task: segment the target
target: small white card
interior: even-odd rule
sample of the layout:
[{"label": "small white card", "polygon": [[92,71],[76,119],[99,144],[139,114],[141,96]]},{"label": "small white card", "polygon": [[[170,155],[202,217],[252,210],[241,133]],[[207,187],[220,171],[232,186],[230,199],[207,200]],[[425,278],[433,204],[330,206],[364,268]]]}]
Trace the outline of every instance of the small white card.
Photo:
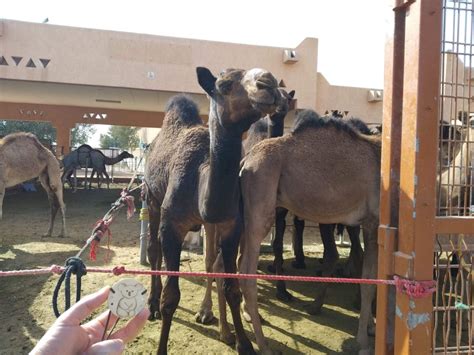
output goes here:
[{"label": "small white card", "polygon": [[141,283],[134,279],[130,278],[122,279],[116,283],[111,287],[108,299],[108,307],[113,314],[120,318],[131,318],[135,316],[143,310],[146,303],[145,296],[147,291]]}]

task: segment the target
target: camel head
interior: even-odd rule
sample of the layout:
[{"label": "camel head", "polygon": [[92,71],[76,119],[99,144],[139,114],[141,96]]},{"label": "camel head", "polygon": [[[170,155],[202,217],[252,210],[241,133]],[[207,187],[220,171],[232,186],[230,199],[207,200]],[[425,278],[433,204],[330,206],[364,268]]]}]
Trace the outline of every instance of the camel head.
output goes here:
[{"label": "camel head", "polygon": [[222,126],[226,128],[235,128],[237,132],[242,133],[248,130],[250,125],[265,115],[274,113],[280,103],[282,97],[278,88],[278,82],[271,73],[262,69],[252,69],[247,71],[238,69],[227,69],[220,73],[216,79],[208,68],[198,67],[197,70],[198,81],[200,85],[209,96],[211,101],[211,106],[210,119],[217,118]]},{"label": "camel head", "polygon": [[124,151],[120,153],[120,157],[124,158],[123,159],[131,158],[135,157],[133,155],[126,151]]},{"label": "camel head", "polygon": [[269,115],[269,118],[273,121],[281,119],[284,119],[286,115],[289,111],[291,107],[294,100],[295,92],[294,90],[288,92],[284,89],[280,87],[278,89],[280,93],[281,97],[278,105],[275,112],[273,114]]}]

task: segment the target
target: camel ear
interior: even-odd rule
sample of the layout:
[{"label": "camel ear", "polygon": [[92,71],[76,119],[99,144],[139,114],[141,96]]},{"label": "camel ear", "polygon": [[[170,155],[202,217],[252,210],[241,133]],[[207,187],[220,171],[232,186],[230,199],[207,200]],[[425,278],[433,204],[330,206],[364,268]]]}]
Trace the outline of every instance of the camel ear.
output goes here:
[{"label": "camel ear", "polygon": [[210,97],[213,97],[215,92],[215,85],[217,78],[213,76],[213,75],[208,68],[202,67],[197,67],[196,70],[197,75],[199,84]]},{"label": "camel ear", "polygon": [[288,93],[288,94],[291,98],[292,100],[294,98],[295,94],[295,90],[293,90]]}]

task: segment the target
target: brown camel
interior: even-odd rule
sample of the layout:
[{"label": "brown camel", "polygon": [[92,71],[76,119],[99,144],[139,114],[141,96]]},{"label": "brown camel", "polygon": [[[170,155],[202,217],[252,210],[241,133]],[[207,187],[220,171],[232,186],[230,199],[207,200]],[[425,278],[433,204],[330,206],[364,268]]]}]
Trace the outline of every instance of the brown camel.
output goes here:
[{"label": "brown camel", "polygon": [[[293,128],[293,132],[282,137],[265,140],[255,146],[246,157],[241,172],[241,184],[244,207],[244,232],[241,244],[241,256],[239,260],[240,273],[256,273],[257,267],[260,245],[273,223],[276,207],[284,207],[302,218],[321,222],[326,224],[341,223],[348,225],[362,225],[365,249],[362,278],[376,278],[377,264],[377,235],[379,204],[380,174],[380,138],[363,135],[342,120],[330,118],[320,118],[312,111],[304,111],[299,114],[300,124]],[[257,308],[257,293],[256,280],[242,280],[241,285],[247,309],[250,313],[259,349],[264,353],[270,351],[264,338]],[[375,286],[361,286],[362,304],[357,338],[363,350],[368,349],[368,329],[373,321],[371,307],[375,292]],[[315,307],[319,307],[320,300],[315,299]],[[335,150],[333,142],[339,142]],[[337,162],[337,164],[327,164],[327,162]]]},{"label": "brown camel", "polygon": [[0,220],[2,217],[2,210],[3,200],[6,188],[14,186],[28,180],[38,177],[43,187],[46,191],[49,199],[51,213],[49,226],[48,230],[44,236],[51,236],[55,218],[58,208],[61,210],[62,218],[62,228],[59,236],[66,236],[65,206],[63,199],[63,192],[61,178],[60,166],[58,161],[51,151],[44,147],[34,134],[21,132],[7,135],[0,142]]},{"label": "brown camel", "polygon": [[[275,113],[266,116],[260,119],[252,125],[248,131],[247,138],[242,142],[243,154],[249,150],[253,145],[265,138],[280,136],[283,131],[284,118],[288,112],[291,102],[294,96],[294,91],[287,93],[283,88],[279,88],[281,99]],[[208,280],[205,295],[201,305],[200,311],[196,315],[196,321],[203,323],[209,323],[213,320],[212,303],[212,280]],[[206,245],[205,258],[206,270],[212,270],[214,265],[222,265],[221,257],[217,261],[218,247],[215,238],[211,236],[212,240],[208,238]],[[225,324],[224,329],[228,329],[225,307],[219,310],[219,320],[220,324]],[[224,342],[226,340],[221,331],[221,337]],[[217,280],[218,284],[221,281]],[[264,133],[262,128],[264,126]]]},{"label": "brown camel", "polygon": [[[273,113],[281,99],[278,83],[271,73],[261,69],[243,70],[229,69],[222,72],[217,79],[207,68],[197,68],[198,82],[210,98],[209,129],[204,126],[194,103],[185,96],[178,96],[172,99],[168,105],[162,129],[151,145],[145,170],[145,181],[150,217],[150,241],[148,251],[151,268],[156,270],[161,264],[159,249],[161,248],[167,270],[179,270],[181,247],[185,234],[202,223],[205,228],[208,248],[212,251],[214,243],[219,243],[222,261],[225,272],[236,273],[236,259],[243,223],[240,202],[239,174],[243,133],[249,129],[250,125],[264,115]],[[159,277],[153,277],[149,301],[151,317],[161,314],[162,324],[158,354],[165,354],[173,315],[179,302],[180,294],[177,277],[167,277],[160,298],[161,282]],[[253,348],[244,331],[240,315],[241,295],[237,280],[226,279],[218,284],[220,295],[224,293],[231,310],[236,334],[237,350],[241,353],[254,353]],[[229,339],[230,330],[222,328],[225,322],[221,325],[221,338]],[[226,305],[221,303],[220,310]]]},{"label": "brown camel", "polygon": [[[272,115],[270,120],[266,117],[259,120],[250,128],[246,139],[243,144],[245,152],[249,152],[252,147],[263,139],[282,136],[284,132],[284,119],[286,114],[282,114],[283,110],[279,110],[280,114],[276,113]],[[283,273],[283,239],[286,226],[286,218],[288,210],[279,206],[275,213],[275,234],[272,242],[272,246],[275,257],[272,265],[269,265],[268,270],[278,275]],[[356,277],[360,276],[362,267],[363,253],[359,238],[360,226],[347,226],[348,233],[351,241],[351,248],[350,255],[343,272],[346,277]],[[336,266],[336,263],[339,257],[334,241],[334,231],[336,228],[336,224],[319,224],[323,244],[326,246],[322,262],[327,274],[332,274]],[[306,267],[304,259],[303,246],[303,233],[305,224],[304,220],[294,216],[293,221],[294,225],[293,236],[293,247],[295,258],[292,264],[294,268],[303,269]],[[362,120],[355,118],[351,118],[345,121],[363,134],[370,135],[374,134]],[[285,301],[291,301],[293,298],[286,288],[286,283],[283,281],[277,281],[276,286],[277,290],[276,295],[278,299]],[[343,233],[346,226],[338,223],[337,228],[338,234]],[[337,112],[333,112],[332,117],[342,119],[343,116]],[[325,297],[325,292],[327,284],[319,296],[322,301]],[[287,95],[290,101],[294,95],[294,90]],[[245,312],[243,312],[247,319],[251,320]],[[315,309],[314,312],[318,313],[320,309]],[[297,119],[294,124],[299,124]]]}]

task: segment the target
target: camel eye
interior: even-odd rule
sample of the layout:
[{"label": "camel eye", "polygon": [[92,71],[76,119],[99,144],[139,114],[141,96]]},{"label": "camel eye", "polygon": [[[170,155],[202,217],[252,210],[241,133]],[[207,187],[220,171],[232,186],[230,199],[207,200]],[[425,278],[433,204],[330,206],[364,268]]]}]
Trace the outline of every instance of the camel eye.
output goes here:
[{"label": "camel eye", "polygon": [[217,88],[221,94],[225,95],[229,94],[232,89],[233,81],[231,80],[223,80],[217,82]]}]

